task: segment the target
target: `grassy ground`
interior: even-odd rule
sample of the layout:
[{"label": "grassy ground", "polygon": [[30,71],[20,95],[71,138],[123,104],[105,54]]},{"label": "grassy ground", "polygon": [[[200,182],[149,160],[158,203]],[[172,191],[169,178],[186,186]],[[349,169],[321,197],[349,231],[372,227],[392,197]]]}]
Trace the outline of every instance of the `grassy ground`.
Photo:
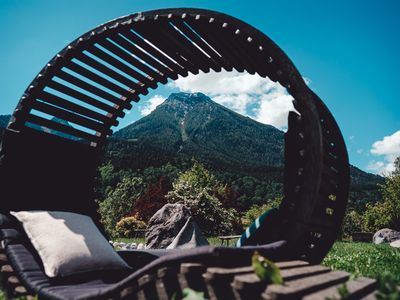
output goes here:
[{"label": "grassy ground", "polygon": [[342,242],[336,242],[331,250],[323,262],[323,264],[335,270],[343,270],[351,273],[357,276],[363,276],[373,278],[378,278],[385,273],[389,273],[400,286],[400,250],[389,246],[390,245],[377,245],[370,243]]},{"label": "grassy ground", "polygon": [[[118,238],[114,241],[129,243],[137,243],[137,244],[141,243],[145,244],[145,239],[143,238]],[[208,237],[207,239],[210,245],[219,246],[220,244],[220,239],[219,241],[218,237]],[[233,246],[236,242],[237,241],[230,241],[230,245]]]}]

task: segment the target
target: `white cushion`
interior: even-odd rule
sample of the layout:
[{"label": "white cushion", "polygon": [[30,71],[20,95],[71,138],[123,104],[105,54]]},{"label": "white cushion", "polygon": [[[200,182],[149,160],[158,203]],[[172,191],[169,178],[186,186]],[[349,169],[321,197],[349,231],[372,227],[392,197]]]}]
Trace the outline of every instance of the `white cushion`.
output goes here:
[{"label": "white cushion", "polygon": [[65,276],[84,272],[128,268],[130,268],[115,251],[98,229],[90,217],[74,213],[54,211],[22,211],[18,212],[11,212],[23,225],[25,231],[31,242],[38,253],[43,263],[45,273],[48,277]]}]

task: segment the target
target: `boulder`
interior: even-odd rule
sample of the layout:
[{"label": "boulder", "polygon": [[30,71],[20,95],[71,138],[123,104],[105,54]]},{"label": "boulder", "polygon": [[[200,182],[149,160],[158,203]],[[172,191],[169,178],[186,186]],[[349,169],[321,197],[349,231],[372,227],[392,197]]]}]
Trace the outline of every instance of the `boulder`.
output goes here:
[{"label": "boulder", "polygon": [[392,229],[385,228],[380,230],[379,230],[374,234],[373,239],[373,243],[377,244],[386,243],[390,243],[400,239],[400,232],[396,231]]},{"label": "boulder", "polygon": [[146,242],[146,249],[160,249],[167,248],[178,234],[187,221],[191,216],[190,212],[188,208],[182,204],[178,203],[172,204],[166,204],[151,217],[149,221],[145,236]]},{"label": "boulder", "polygon": [[205,236],[204,236],[196,222],[190,217],[177,235],[172,242],[166,249],[188,249],[206,245],[210,245],[209,244]]},{"label": "boulder", "polygon": [[397,248],[400,248],[400,239],[395,241],[390,243],[390,246]]}]

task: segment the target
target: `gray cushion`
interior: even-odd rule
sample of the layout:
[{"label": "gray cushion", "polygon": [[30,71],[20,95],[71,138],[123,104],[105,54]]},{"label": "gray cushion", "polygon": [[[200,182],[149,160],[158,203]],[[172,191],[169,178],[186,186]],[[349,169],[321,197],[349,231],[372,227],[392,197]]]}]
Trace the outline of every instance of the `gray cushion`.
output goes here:
[{"label": "gray cushion", "polygon": [[90,217],[74,213],[53,211],[21,211],[19,212],[11,212],[22,224],[25,231],[32,244],[38,253],[43,263],[45,274],[49,277],[65,276],[85,272],[107,270],[124,269],[129,267],[114,250],[97,228]]}]

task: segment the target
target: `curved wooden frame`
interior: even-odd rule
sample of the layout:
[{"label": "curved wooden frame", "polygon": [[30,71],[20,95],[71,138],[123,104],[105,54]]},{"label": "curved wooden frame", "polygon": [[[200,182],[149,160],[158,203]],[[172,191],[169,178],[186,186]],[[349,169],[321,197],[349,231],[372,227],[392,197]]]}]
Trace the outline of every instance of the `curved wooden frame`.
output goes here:
[{"label": "curved wooden frame", "polygon": [[[281,49],[262,33],[244,22],[227,15],[203,9],[164,9],[129,15],[106,23],[86,33],[68,45],[43,68],[26,90],[14,112],[3,141],[1,163],[3,167],[1,178],[10,186],[6,194],[23,208],[23,194],[18,194],[17,189],[27,183],[28,179],[21,180],[16,176],[10,178],[10,173],[18,163],[20,174],[31,161],[24,160],[25,152],[14,154],[10,149],[20,149],[24,145],[39,147],[36,154],[45,164],[49,164],[47,157],[53,153],[61,158],[65,155],[67,146],[78,154],[83,153],[75,165],[75,171],[83,168],[81,178],[93,177],[97,160],[88,159],[98,155],[118,122],[140,97],[147,94],[149,88],[155,89],[160,84],[193,73],[226,70],[246,71],[279,82],[295,98],[294,105],[301,115],[291,113],[289,117],[289,129],[286,135],[284,200],[280,208],[282,213],[281,228],[276,231],[292,245],[294,255],[310,261],[321,261],[336,238],[344,213],[347,201],[349,180],[349,168],[346,147],[336,122],[322,101],[310,90],[293,64]],[[94,200],[90,195],[91,181],[86,179],[87,190],[69,210],[82,211],[78,208]],[[51,208],[68,208],[69,203],[59,206],[47,200],[42,204],[32,204],[28,207]],[[47,185],[36,182],[32,187],[43,193]],[[45,141],[47,154],[41,154],[42,148],[35,143],[39,140]],[[38,126],[49,133],[36,138],[35,130]],[[53,117],[73,123],[74,127],[55,121]],[[63,167],[70,177],[73,173],[65,163]],[[83,187],[76,188],[76,195],[82,194]],[[66,139],[55,137],[56,133],[62,133]],[[58,189],[63,187],[63,183],[56,182]],[[60,202],[68,202],[66,195]],[[53,191],[44,198],[54,196]],[[6,209],[16,208],[9,204]],[[30,165],[32,171],[38,166]]]}]

